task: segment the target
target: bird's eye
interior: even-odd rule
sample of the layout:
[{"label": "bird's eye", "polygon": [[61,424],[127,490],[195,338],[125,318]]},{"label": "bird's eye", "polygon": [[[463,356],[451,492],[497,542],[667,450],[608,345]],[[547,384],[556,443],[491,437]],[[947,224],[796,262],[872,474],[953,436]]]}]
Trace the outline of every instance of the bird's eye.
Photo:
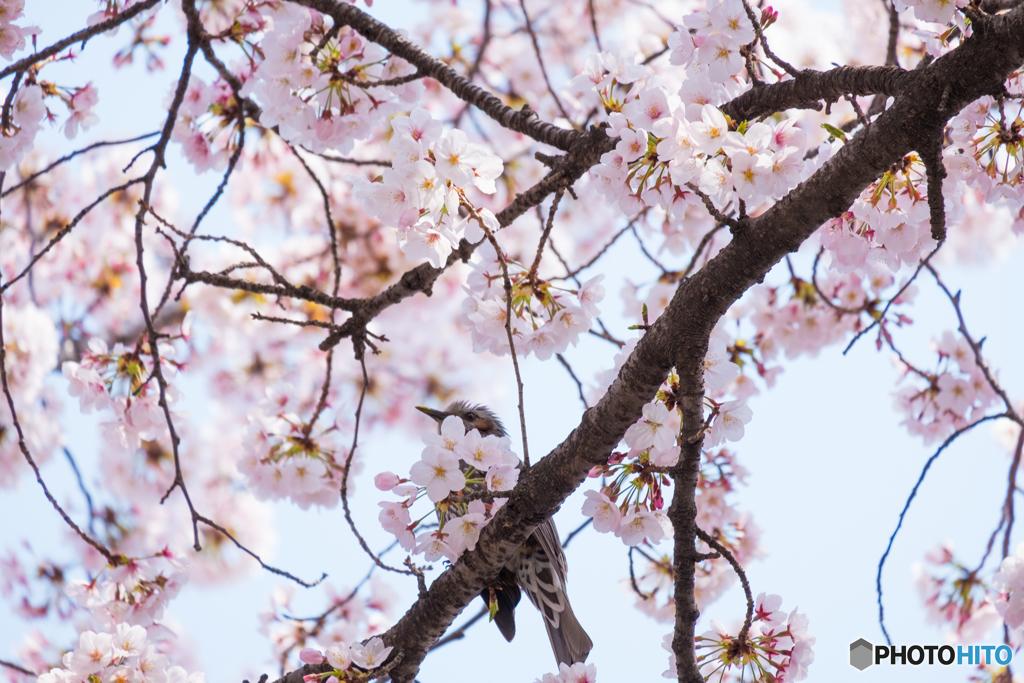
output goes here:
[{"label": "bird's eye", "polygon": [[475,421],[477,418],[476,414],[472,412],[468,412],[465,416],[467,420],[471,421]]}]

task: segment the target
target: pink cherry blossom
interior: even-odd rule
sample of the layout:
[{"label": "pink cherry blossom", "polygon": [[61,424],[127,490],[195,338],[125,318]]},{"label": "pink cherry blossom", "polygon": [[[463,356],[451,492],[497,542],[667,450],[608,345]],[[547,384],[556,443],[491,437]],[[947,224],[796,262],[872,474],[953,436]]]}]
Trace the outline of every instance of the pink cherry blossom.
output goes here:
[{"label": "pink cherry blossom", "polygon": [[448,451],[434,448],[428,448],[424,452],[420,461],[414,463],[410,471],[410,475],[413,482],[426,488],[427,494],[431,501],[436,502],[444,499],[453,491],[458,491],[464,488],[466,484],[465,477],[458,467],[458,459]]},{"label": "pink cherry blossom", "polygon": [[652,512],[635,507],[623,517],[618,530],[618,534],[625,544],[635,546],[646,540],[652,543],[657,543],[664,538],[665,534],[662,525]]},{"label": "pink cherry blossom", "polygon": [[361,668],[371,670],[380,666],[387,658],[393,649],[393,647],[385,647],[380,637],[373,637],[366,644],[356,643],[351,646],[351,661]]},{"label": "pink cherry blossom", "polygon": [[587,490],[584,495],[588,499],[583,503],[582,513],[586,516],[593,518],[595,530],[599,532],[618,532],[621,520],[621,514],[618,508],[608,496],[601,491]]},{"label": "pink cherry blossom", "polygon": [[724,441],[739,441],[744,435],[744,425],[752,419],[752,411],[743,401],[728,401],[721,405],[719,414],[711,428],[708,446],[713,447],[720,444]]}]

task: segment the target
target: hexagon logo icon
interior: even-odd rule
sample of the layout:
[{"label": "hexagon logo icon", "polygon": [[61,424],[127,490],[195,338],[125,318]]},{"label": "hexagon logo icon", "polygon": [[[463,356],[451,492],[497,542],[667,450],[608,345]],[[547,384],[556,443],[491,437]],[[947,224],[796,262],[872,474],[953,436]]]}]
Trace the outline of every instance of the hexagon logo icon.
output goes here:
[{"label": "hexagon logo icon", "polygon": [[862,671],[873,664],[873,644],[862,638],[855,641],[850,644],[850,665]]}]

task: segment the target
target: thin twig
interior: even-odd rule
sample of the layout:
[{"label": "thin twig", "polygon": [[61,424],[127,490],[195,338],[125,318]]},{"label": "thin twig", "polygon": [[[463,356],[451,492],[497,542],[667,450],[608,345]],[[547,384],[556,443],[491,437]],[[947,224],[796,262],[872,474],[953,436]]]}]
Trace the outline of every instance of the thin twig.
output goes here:
[{"label": "thin twig", "polygon": [[[466,78],[471,82],[479,72],[486,49],[492,37],[491,30],[491,22],[492,0],[484,0],[485,6],[481,41],[473,64],[467,73]],[[460,114],[466,110],[469,105],[467,104]]]},{"label": "thin twig", "polygon": [[958,429],[945,440],[936,451],[926,462],[899,516],[898,523],[889,540],[886,548],[879,562],[876,578],[876,590],[879,619],[879,624],[888,645],[892,642],[884,624],[883,592],[881,579],[885,562],[892,548],[895,539],[902,526],[905,517],[925,477],[931,466],[939,456],[956,438],[984,422],[1009,416],[1005,413],[982,417],[977,421]]},{"label": "thin twig", "polygon": [[1022,428],[1016,445],[1012,462],[1008,472],[1008,485],[1006,498],[1004,504],[1004,513],[1006,521],[1002,550],[1002,555],[1004,559],[1009,556],[1011,534],[1015,520],[1014,495],[1016,488],[1016,475],[1022,459],[1022,451],[1024,451],[1024,428]]},{"label": "thin twig", "polygon": [[1009,397],[1005,391],[996,381],[981,354],[981,347],[984,340],[976,342],[968,331],[959,303],[959,292],[954,296],[940,278],[938,272],[929,264],[924,265],[933,276],[939,286],[949,299],[953,306],[957,316],[959,324],[958,330],[971,347],[976,365],[979,367],[991,388],[1003,401],[1006,414],[1015,422],[1024,428],[1024,420],[1017,414]]},{"label": "thin twig", "polygon": [[128,139],[115,141],[107,141],[94,143],[64,156],[51,163],[41,170],[30,175],[17,184],[4,191],[0,197],[5,197],[28,184],[52,170],[58,166],[78,156],[86,153],[100,147],[126,144],[143,140],[158,135],[159,131],[155,131],[143,135]]},{"label": "thin twig", "polygon": [[719,222],[729,226],[732,231],[739,230],[739,222],[731,217],[724,214],[715,207],[710,197],[691,182],[686,182],[686,187],[695,193],[702,201],[711,216]]},{"label": "thin twig", "polygon": [[88,512],[88,526],[90,534],[95,535],[95,512],[92,498],[86,486],[73,456],[68,448],[64,446],[63,450],[75,475],[77,482],[82,493],[86,500]]},{"label": "thin twig", "polygon": [[575,269],[571,269],[555,247],[553,240],[549,240],[549,244],[553,252],[566,269],[565,279],[576,279],[580,272],[589,268],[595,264],[614,244],[623,234],[632,228],[633,222],[619,230],[608,243],[603,246],[600,251],[587,262]]},{"label": "thin twig", "polygon": [[811,278],[811,283],[815,291],[823,303],[824,303],[841,315],[858,315],[866,310],[866,306],[858,309],[849,308],[835,304],[827,294],[821,290],[817,282],[816,277],[818,265],[821,257],[825,251],[824,247],[821,247],[813,263]]},{"label": "thin twig", "polygon": [[1003,541],[1002,558],[1007,557],[1009,552],[1009,542],[1015,517],[1014,504],[1014,494],[1020,490],[1016,483],[1016,477],[1024,447],[1024,429],[1020,430],[1012,461],[1008,474],[1008,482],[1007,493],[1003,504],[999,523],[990,536],[981,559],[971,574],[978,574],[984,566],[994,546],[994,542],[1000,531],[1006,528]]},{"label": "thin twig", "polygon": [[899,67],[897,50],[900,26],[899,14],[893,0],[883,0],[883,3],[886,7],[888,11],[889,27],[889,32],[885,64],[887,65]]},{"label": "thin twig", "polygon": [[592,524],[594,518],[590,517],[568,535],[563,542],[561,546],[564,550],[576,536]]},{"label": "thin twig", "polygon": [[40,675],[34,672],[14,663],[5,661],[6,660],[0,660],[0,666],[8,668],[26,675],[36,677]]},{"label": "thin twig", "polygon": [[571,126],[576,127],[551,84],[537,38],[536,34],[533,29],[530,17],[525,5],[525,0],[518,0],[526,22],[526,29],[531,39],[534,49],[544,80],[549,91],[563,117],[568,121]]},{"label": "thin twig", "polygon": [[60,241],[76,227],[81,220],[94,208],[108,197],[115,194],[126,190],[133,185],[143,182],[144,178],[139,177],[108,190],[102,194],[80,211],[68,224],[63,227],[54,235],[43,249],[34,255],[22,271],[0,288],[0,292],[5,291],[27,275],[41,258],[45,255]]},{"label": "thin twig", "polygon": [[779,66],[783,68],[786,72],[795,78],[800,74],[800,71],[787,62],[783,60],[773,53],[768,44],[760,25],[759,21],[755,15],[747,0],[743,0],[743,5],[746,11],[748,17],[766,55],[768,57]]},{"label": "thin twig", "polygon": [[508,265],[501,248],[493,233],[473,207],[468,202],[463,201],[462,205],[466,207],[472,217],[482,229],[495,252],[502,270],[506,303],[506,317],[505,326],[517,382],[519,402],[518,406],[519,410],[522,436],[524,466],[528,469],[530,465],[523,395],[523,385],[511,328],[512,312],[512,286],[508,271]]},{"label": "thin twig", "polygon": [[716,222],[715,227],[706,233],[698,244],[694,254],[688,266],[678,275],[678,279],[684,279],[690,275],[693,271],[705,247],[710,244],[711,240],[717,232],[727,225],[721,222]]},{"label": "thin twig", "polygon": [[333,324],[315,320],[301,320],[269,316],[257,312],[250,315],[254,320],[258,320],[285,324],[289,324],[304,327],[314,327],[331,330],[335,330],[338,326]]},{"label": "thin twig", "polygon": [[567,361],[561,353],[556,353],[556,357],[559,362],[567,371],[575,383],[577,387],[580,399],[583,404],[585,409],[589,409],[589,405],[584,395],[584,392],[582,384]]},{"label": "thin twig", "polygon": [[635,549],[635,546],[630,546],[628,554],[629,564],[629,570],[631,585],[634,591],[641,599],[645,601],[654,598],[653,593],[649,595],[643,592],[639,587],[637,583],[634,570],[633,553]]},{"label": "thin twig", "polygon": [[603,52],[603,50],[600,39],[596,20],[595,5],[594,0],[588,0],[588,6],[592,30],[598,52]]},{"label": "thin twig", "polygon": [[[6,348],[3,331],[3,297],[0,295],[0,383],[8,405],[13,425],[17,433],[19,449],[33,470],[37,481],[43,490],[44,494],[54,508],[70,528],[85,542],[106,558],[107,562],[112,566],[118,566],[120,558],[116,556],[102,544],[93,538],[76,525],[62,508],[50,492],[43,479],[40,471],[27,446],[23,430],[17,415],[13,397],[8,386],[6,359]],[[0,186],[5,174],[0,172]]]},{"label": "thin twig", "polygon": [[219,532],[233,542],[235,546],[256,560],[262,568],[274,574],[281,576],[301,585],[308,588],[318,585],[327,578],[327,574],[323,572],[320,578],[312,582],[308,582],[300,579],[288,572],[267,564],[255,553],[243,545],[225,528],[202,515],[197,513],[196,519]]},{"label": "thin twig", "polygon": [[[188,234],[195,235],[202,221],[221,197],[236,166],[244,146],[244,135],[245,125],[243,108],[239,106],[239,121],[238,125],[239,139],[235,150],[229,160],[228,165],[216,190],[196,217]],[[175,280],[173,270],[168,279],[163,293],[154,313],[154,318],[159,318],[161,312],[169,299]],[[189,244],[186,242],[185,250]],[[236,93],[236,99],[240,97]]]},{"label": "thin twig", "polygon": [[547,221],[543,228],[542,234],[539,241],[534,261],[528,272],[528,279],[531,283],[535,283],[537,274],[542,257],[545,245],[547,242],[553,227],[554,217],[561,199],[564,193],[562,190],[557,190],[555,194],[552,205],[550,209]]},{"label": "thin twig", "polygon": [[344,466],[340,491],[340,495],[346,520],[351,530],[363,549],[375,564],[385,570],[400,574],[411,575],[417,575],[414,571],[397,568],[386,564],[370,549],[368,544],[359,532],[352,517],[348,497],[348,482],[358,443],[358,439],[362,410],[369,381],[365,363],[365,356],[360,354],[359,359],[362,372],[362,385],[355,415],[355,423],[352,443]]},{"label": "thin twig", "polygon": [[654,256],[649,253],[644,244],[634,225],[631,226],[631,230],[642,253],[650,262],[661,270],[664,275],[672,272],[657,260]]},{"label": "thin twig", "polygon": [[153,158],[150,168],[143,177],[143,194],[135,219],[134,233],[136,252],[136,264],[140,281],[139,305],[145,324],[150,355],[152,360],[152,376],[156,378],[159,393],[158,404],[162,410],[169,431],[175,474],[173,482],[161,499],[161,505],[176,488],[180,488],[192,517],[193,547],[197,552],[201,550],[198,525],[198,513],[187,490],[181,465],[179,447],[180,441],[170,411],[167,395],[168,384],[163,372],[158,340],[160,336],[154,325],[154,318],[149,307],[147,286],[148,278],[144,257],[143,230],[156,176],[160,168],[164,166],[166,149],[187,88],[192,66],[199,49],[197,32],[201,27],[193,1],[181,3],[188,16],[188,8],[192,9],[195,17],[188,17],[188,27],[189,43],[173,98],[158,141],[152,146]]},{"label": "thin twig", "polygon": [[913,275],[907,281],[887,303],[880,315],[876,318],[864,329],[857,333],[844,350],[842,355],[846,355],[850,351],[857,341],[869,331],[884,321],[889,309],[902,295],[916,279],[920,273],[927,265],[930,260],[939,250],[943,243],[940,242],[919,264]]},{"label": "thin twig", "polygon": [[747,608],[745,620],[737,638],[741,643],[746,640],[752,621],[754,606],[754,602],[748,580],[741,566],[734,556],[727,548],[697,526],[696,535],[728,561],[739,578],[745,594],[747,604]]},{"label": "thin twig", "polygon": [[[340,290],[341,268],[337,238],[337,232],[332,216],[330,204],[330,197],[322,182],[295,147],[289,144],[290,148],[320,192],[324,208],[330,242],[333,272],[334,277],[333,282],[332,296],[336,299]],[[330,390],[333,353],[333,348],[328,351],[325,376],[322,386],[321,395],[314,414],[303,430],[308,438],[315,423],[326,406],[327,397]],[[332,324],[336,314],[336,309],[332,307],[329,312]]]},{"label": "thin twig", "polygon": [[359,166],[372,166],[391,167],[393,162],[385,160],[372,160],[374,159],[364,160],[356,159],[331,155],[324,153],[316,153],[302,147],[303,151],[332,162],[349,164]]},{"label": "thin twig", "polygon": [[159,4],[161,0],[144,0],[110,18],[72,34],[48,47],[22,59],[0,71],[0,80],[15,72],[25,71],[37,63],[56,55],[66,48],[78,44],[84,45],[91,38],[106,32],[119,26],[145,11]]}]

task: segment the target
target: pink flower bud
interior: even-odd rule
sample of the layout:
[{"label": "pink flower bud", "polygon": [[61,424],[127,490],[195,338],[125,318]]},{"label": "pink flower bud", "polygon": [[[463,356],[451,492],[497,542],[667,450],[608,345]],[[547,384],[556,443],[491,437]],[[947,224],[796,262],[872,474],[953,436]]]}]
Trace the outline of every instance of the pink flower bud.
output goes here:
[{"label": "pink flower bud", "polygon": [[325,660],[321,652],[315,649],[305,648],[300,651],[299,655],[299,659],[305,663],[310,664],[322,664]]},{"label": "pink flower bud", "polygon": [[376,487],[382,491],[389,491],[398,484],[400,480],[398,476],[390,472],[383,472],[375,476],[374,481]]},{"label": "pink flower bud", "polygon": [[588,472],[588,477],[592,478],[596,478],[601,476],[603,470],[603,466],[595,466]]}]

